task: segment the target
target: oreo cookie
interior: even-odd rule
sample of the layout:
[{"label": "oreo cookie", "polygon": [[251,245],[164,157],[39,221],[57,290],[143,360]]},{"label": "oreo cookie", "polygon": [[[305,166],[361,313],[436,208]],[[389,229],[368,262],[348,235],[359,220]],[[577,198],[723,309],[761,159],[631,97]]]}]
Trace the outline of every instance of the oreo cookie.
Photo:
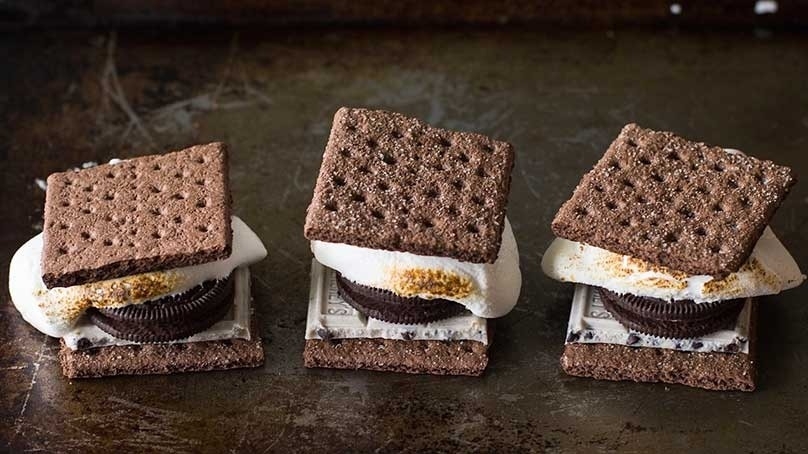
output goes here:
[{"label": "oreo cookie", "polygon": [[148,343],[163,342],[183,339],[208,328],[224,317],[232,305],[233,301],[234,285],[232,275],[224,279],[207,281],[196,287],[180,294],[125,307],[110,309],[91,308],[87,312],[90,321],[107,333],[117,338],[140,343]]},{"label": "oreo cookie", "polygon": [[354,283],[342,277],[341,273],[336,273],[337,291],[341,298],[358,311],[366,316],[387,322],[401,324],[423,324],[452,317],[461,314],[466,310],[464,306],[455,302],[443,299],[426,299],[415,297],[401,297],[389,291],[375,288]]},{"label": "oreo cookie", "polygon": [[719,301],[708,303],[697,303],[687,300],[670,303],[659,299],[641,297],[629,294],[621,295],[602,288],[597,288],[598,293],[604,306],[615,319],[625,326],[642,333],[665,338],[690,338],[705,335],[731,325],[737,318],[744,306],[744,300],[740,299]]}]

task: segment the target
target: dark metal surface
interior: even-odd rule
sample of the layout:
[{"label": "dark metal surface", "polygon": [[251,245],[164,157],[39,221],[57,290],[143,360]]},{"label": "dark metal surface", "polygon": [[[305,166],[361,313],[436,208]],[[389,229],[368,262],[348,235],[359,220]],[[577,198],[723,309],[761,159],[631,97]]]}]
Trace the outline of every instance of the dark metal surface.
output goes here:
[{"label": "dark metal surface", "polygon": [[[0,230],[0,281],[5,282],[10,255],[40,227],[44,194],[34,180],[85,162],[144,154],[204,141],[223,140],[231,144],[233,194],[237,213],[261,235],[271,255],[254,269],[254,292],[266,342],[267,366],[254,370],[67,382],[59,373],[56,342],[26,325],[9,302],[7,290],[0,291],[0,450],[208,452],[391,450],[493,451],[519,447],[538,451],[637,452],[805,452],[808,448],[806,429],[808,340],[805,334],[807,286],[763,301],[760,320],[759,390],[751,394],[708,392],[678,386],[601,382],[564,376],[558,365],[573,287],[545,279],[538,263],[551,238],[550,218],[623,125],[630,121],[735,148],[794,167],[798,174],[808,175],[808,90],[808,34],[777,32],[706,33],[621,31],[561,32],[324,30],[263,33],[123,33],[63,32],[3,37],[0,105],[0,187],[3,191]],[[498,322],[489,369],[482,379],[303,369],[301,357],[308,291],[309,250],[301,226],[334,111],[341,105],[384,107],[415,115],[443,127],[480,131],[513,142],[517,151],[509,213],[520,247],[524,284],[518,308]],[[808,231],[808,183],[799,183],[773,221],[774,229],[804,267],[808,248],[803,238]]]},{"label": "dark metal surface", "polygon": [[468,24],[485,25],[500,24],[629,25],[684,25],[743,26],[757,25],[808,26],[808,0],[624,0],[609,2],[586,0],[431,0],[200,0],[6,0],[0,4],[0,30],[36,27],[90,26],[125,27],[143,25],[244,25],[361,24]]}]

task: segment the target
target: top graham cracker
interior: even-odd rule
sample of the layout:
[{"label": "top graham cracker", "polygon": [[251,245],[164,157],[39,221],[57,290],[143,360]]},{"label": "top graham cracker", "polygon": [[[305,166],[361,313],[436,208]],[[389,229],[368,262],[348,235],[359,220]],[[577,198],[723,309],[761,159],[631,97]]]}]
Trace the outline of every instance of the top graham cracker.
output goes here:
[{"label": "top graham cracker", "polygon": [[413,253],[420,255],[448,257],[467,262],[494,263],[500,247],[514,157],[512,145],[479,134],[438,129],[416,119],[392,112],[341,107],[336,113],[305,224],[305,234],[308,239],[348,244],[361,247]]},{"label": "top graham cracker", "polygon": [[552,224],[553,232],[560,237],[594,246],[694,275],[708,275],[723,277],[738,270],[747,260],[764,229],[796,180],[790,168],[720,148],[687,140],[669,132],[654,131],[629,123],[621,132],[595,167],[583,177],[570,200],[563,204]]},{"label": "top graham cracker", "polygon": [[200,264],[223,259],[230,255],[232,242],[231,207],[226,146],[221,143],[209,143],[162,155],[145,156],[81,170],[56,173],[48,176],[44,223],[44,243],[41,261],[43,280],[48,288],[65,287],[142,273]]}]

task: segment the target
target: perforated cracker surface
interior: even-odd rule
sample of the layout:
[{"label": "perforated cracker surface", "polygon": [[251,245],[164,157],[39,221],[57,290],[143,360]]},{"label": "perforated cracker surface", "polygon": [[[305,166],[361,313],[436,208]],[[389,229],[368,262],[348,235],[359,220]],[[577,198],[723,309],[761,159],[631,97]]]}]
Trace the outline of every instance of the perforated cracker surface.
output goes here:
[{"label": "perforated cracker surface", "polygon": [[625,127],[593,170],[584,176],[570,200],[561,207],[551,227],[557,236],[581,242],[691,274],[723,277],[737,270],[744,264],[767,224],[796,180],[790,168],[736,153],[728,153],[724,149],[686,140],[669,132],[656,132],[631,124]]},{"label": "perforated cracker surface", "polygon": [[350,244],[361,247],[408,252],[422,255],[450,257],[468,262],[491,263],[496,260],[500,245],[514,156],[511,145],[479,134],[434,128],[418,120],[392,112],[342,108],[336,114],[305,225],[307,239]]},{"label": "perforated cracker surface", "polygon": [[64,287],[146,272],[199,264],[226,258],[230,254],[232,238],[227,152],[224,143],[210,143],[163,155],[147,156],[77,171],[58,173],[49,176],[46,197],[42,262],[43,280],[48,287]]}]

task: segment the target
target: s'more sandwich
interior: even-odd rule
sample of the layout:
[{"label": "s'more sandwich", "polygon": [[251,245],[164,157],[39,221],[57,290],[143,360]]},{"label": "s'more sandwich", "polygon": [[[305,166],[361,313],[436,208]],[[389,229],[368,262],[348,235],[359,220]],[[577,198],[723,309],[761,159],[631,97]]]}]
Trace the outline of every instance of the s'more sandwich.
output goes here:
[{"label": "s'more sandwich", "polygon": [[442,130],[400,114],[378,110],[342,108],[336,113],[305,224],[305,233],[314,255],[304,357],[306,367],[344,368],[431,374],[480,375],[486,367],[491,336],[488,319],[506,315],[517,302],[521,285],[517,245],[510,225],[505,215],[514,156],[511,144],[473,133]]},{"label": "s'more sandwich", "polygon": [[251,315],[249,265],[266,257],[266,250],[256,234],[239,218],[231,215],[227,146],[212,142],[171,153],[120,160],[85,169],[52,174],[48,177],[43,232],[30,239],[16,252],[10,264],[9,284],[12,301],[24,319],[43,334],[62,339],[59,357],[64,375],[70,378],[139,374],[154,374],[261,366],[264,360],[262,344]]},{"label": "s'more sandwich", "polygon": [[767,224],[796,181],[791,169],[734,151],[687,140],[668,132],[651,131],[632,124],[626,125],[596,166],[581,180],[570,199],[562,205],[551,226],[557,237],[543,255],[542,268],[549,277],[576,285],[561,366],[568,374],[600,379],[674,383],[715,390],[753,390],[755,386],[756,297],[775,294],[798,285],[806,278]]}]

